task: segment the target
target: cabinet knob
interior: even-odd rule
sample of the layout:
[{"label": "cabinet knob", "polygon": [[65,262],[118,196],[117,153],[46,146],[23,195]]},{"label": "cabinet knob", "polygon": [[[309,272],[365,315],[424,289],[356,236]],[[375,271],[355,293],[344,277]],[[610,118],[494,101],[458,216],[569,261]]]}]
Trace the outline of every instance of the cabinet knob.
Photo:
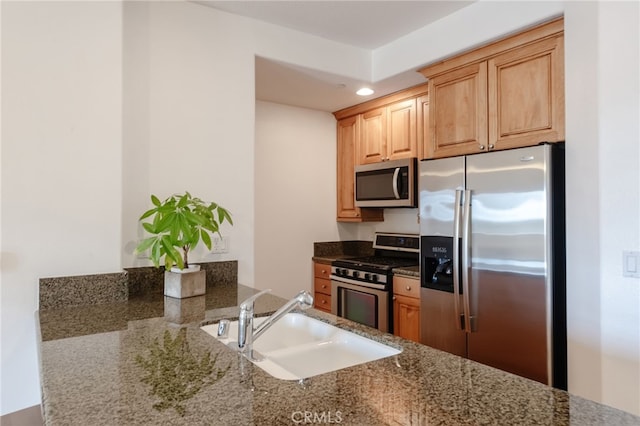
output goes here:
[{"label": "cabinet knob", "polygon": [[483,145],[479,145],[479,149],[481,150],[485,150],[485,146]]},{"label": "cabinet knob", "polygon": [[321,287],[322,289],[326,289],[327,287],[327,286],[323,284]]},{"label": "cabinet knob", "polygon": [[411,290],[411,286],[407,285],[406,288],[407,291],[410,291]]},{"label": "cabinet knob", "polygon": [[327,271],[323,269],[322,271],[321,269],[321,274],[326,274],[327,272]]},{"label": "cabinet knob", "polygon": [[323,304],[326,304],[327,303],[326,300],[322,299],[324,300],[321,300],[322,305]]},{"label": "cabinet knob", "polygon": [[493,150],[495,146],[493,145],[495,144],[489,144],[488,147],[489,150]]}]

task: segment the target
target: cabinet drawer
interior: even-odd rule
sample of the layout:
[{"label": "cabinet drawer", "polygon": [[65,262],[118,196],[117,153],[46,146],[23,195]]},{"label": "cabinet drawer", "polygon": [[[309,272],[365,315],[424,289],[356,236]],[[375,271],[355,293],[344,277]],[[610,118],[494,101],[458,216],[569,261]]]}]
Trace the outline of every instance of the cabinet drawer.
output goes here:
[{"label": "cabinet drawer", "polygon": [[318,278],[330,279],[331,269],[331,265],[327,264],[318,263],[314,263],[314,276]]},{"label": "cabinet drawer", "polygon": [[393,293],[408,297],[419,298],[420,296],[420,283],[419,279],[415,278],[410,278],[399,276],[394,276],[393,281]]},{"label": "cabinet drawer", "polygon": [[321,293],[330,296],[331,294],[331,283],[329,279],[318,278],[314,278],[314,291],[317,293]]},{"label": "cabinet drawer", "polygon": [[314,308],[322,310],[330,313],[331,311],[331,296],[326,294],[315,292],[314,297]]}]

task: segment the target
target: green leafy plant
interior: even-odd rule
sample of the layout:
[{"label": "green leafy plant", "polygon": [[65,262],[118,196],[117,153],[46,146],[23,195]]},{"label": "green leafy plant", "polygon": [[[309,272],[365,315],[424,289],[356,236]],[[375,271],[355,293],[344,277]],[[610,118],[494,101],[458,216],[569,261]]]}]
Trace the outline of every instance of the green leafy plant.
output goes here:
[{"label": "green leafy plant", "polygon": [[[181,195],[173,195],[162,201],[154,195],[150,195],[154,207],[143,213],[139,220],[146,231],[154,235],[141,241],[134,252],[139,253],[149,250],[150,258],[155,266],[159,267],[164,256],[164,267],[168,270],[176,264],[181,270],[188,267],[188,254],[190,250],[194,249],[201,240],[210,251],[212,245],[211,234],[216,233],[221,236],[219,229],[221,224],[226,220],[229,224],[234,225],[229,212],[221,206],[213,202],[207,203],[196,197],[192,197],[188,191]],[[142,221],[153,216],[152,220],[146,223]],[[182,256],[178,250],[182,249]]]}]

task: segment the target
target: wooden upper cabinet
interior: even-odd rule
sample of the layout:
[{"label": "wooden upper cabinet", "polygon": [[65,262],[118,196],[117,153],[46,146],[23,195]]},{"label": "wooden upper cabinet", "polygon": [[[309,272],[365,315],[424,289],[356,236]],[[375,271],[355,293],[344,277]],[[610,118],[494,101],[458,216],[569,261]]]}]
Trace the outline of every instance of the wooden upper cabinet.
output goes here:
[{"label": "wooden upper cabinet", "polygon": [[416,99],[409,99],[390,105],[387,109],[388,116],[387,131],[387,160],[394,160],[404,158],[417,157],[417,128]]},{"label": "wooden upper cabinet", "polygon": [[429,95],[424,95],[416,98],[417,115],[417,140],[418,158],[421,159],[425,158],[426,152],[429,148],[430,141],[429,110]]},{"label": "wooden upper cabinet", "polygon": [[430,104],[429,108],[430,114],[429,120],[431,129],[430,134],[430,142],[426,147],[426,158],[446,157],[478,152],[485,150],[487,145],[487,63],[478,63],[432,78],[429,82]]},{"label": "wooden upper cabinet", "polygon": [[337,179],[338,185],[337,192],[338,196],[337,201],[337,218],[357,218],[357,208],[355,207],[354,186],[354,171],[356,147],[359,131],[359,122],[358,117],[350,117],[337,122]]},{"label": "wooden upper cabinet", "polygon": [[361,131],[361,137],[359,145],[359,159],[358,164],[376,163],[384,160],[386,156],[387,130],[387,109],[383,107],[366,112],[361,115],[362,130]]},{"label": "wooden upper cabinet", "polygon": [[488,61],[489,125],[489,140],[501,149],[531,145],[543,141],[555,142],[564,140],[564,82],[563,37],[555,37],[494,57]]},{"label": "wooden upper cabinet", "polygon": [[416,99],[408,99],[387,106],[376,108],[361,114],[362,120],[361,139],[359,147],[359,164],[367,164],[417,156],[416,111]]},{"label": "wooden upper cabinet", "polygon": [[426,103],[427,83],[423,84],[334,112],[337,122],[337,221],[346,222],[384,221],[383,208],[359,208],[355,206],[354,181],[355,165],[366,164],[418,156],[418,98],[422,99],[420,109]]},{"label": "wooden upper cabinet", "polygon": [[360,140],[360,126],[361,122],[359,116],[352,116],[337,121],[337,220],[350,222],[373,221],[383,221],[383,209],[361,209],[355,206],[355,193],[354,177],[355,170],[357,146]]},{"label": "wooden upper cabinet", "polygon": [[564,140],[564,78],[563,19],[558,19],[529,30],[425,68],[419,71],[429,79],[429,140],[424,143],[423,158],[447,157],[493,150],[535,145],[541,142],[556,142]]}]

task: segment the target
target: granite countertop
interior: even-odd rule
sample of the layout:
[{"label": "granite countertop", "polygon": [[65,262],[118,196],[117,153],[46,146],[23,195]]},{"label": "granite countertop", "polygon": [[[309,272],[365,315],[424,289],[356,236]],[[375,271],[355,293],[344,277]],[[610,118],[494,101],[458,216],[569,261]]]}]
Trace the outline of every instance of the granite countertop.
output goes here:
[{"label": "granite countertop", "polygon": [[[304,311],[308,315],[402,349],[399,355],[299,381],[286,381],[275,379],[200,329],[201,325],[223,318],[237,317],[237,305],[256,290],[240,285],[207,289],[207,296],[166,303],[162,295],[135,298],[125,302],[39,311],[36,315],[40,330],[39,353],[44,414],[47,425],[264,425],[312,423],[332,423],[348,425],[422,424],[441,425],[480,424],[523,425],[542,424],[565,425],[613,424],[618,425],[639,425],[640,418],[492,368],[418,344],[312,309]],[[257,313],[271,313],[286,301],[266,294],[257,300],[255,307]]]}]

